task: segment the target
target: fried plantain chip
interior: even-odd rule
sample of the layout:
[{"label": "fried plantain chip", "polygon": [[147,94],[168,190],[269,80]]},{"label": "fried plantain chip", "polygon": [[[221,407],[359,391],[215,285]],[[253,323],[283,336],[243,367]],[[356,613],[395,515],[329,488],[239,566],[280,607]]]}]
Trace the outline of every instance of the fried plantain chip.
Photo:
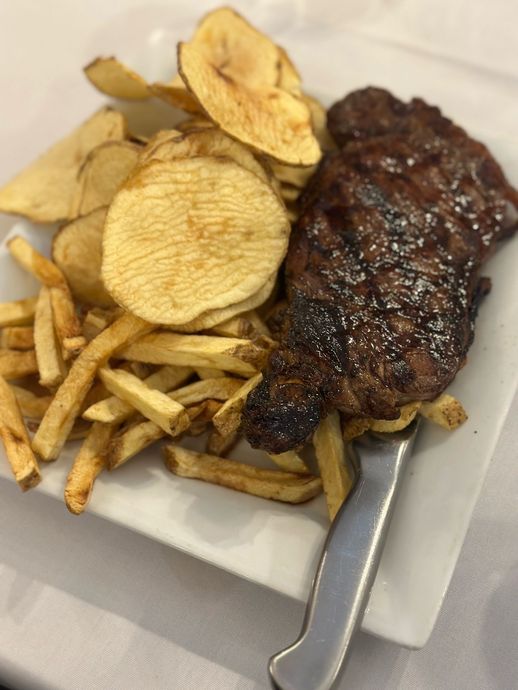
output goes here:
[{"label": "fried plantain chip", "polygon": [[202,50],[194,44],[180,43],[178,51],[179,71],[188,88],[196,97],[209,117],[224,131],[236,139],[258,151],[286,164],[307,166],[316,164],[321,156],[320,146],[313,133],[309,109],[301,99],[277,87],[265,85],[251,87],[249,82],[243,83],[221,71]]},{"label": "fried plantain chip", "polygon": [[100,208],[63,226],[55,235],[52,246],[52,256],[55,263],[65,276],[72,292],[75,297],[86,304],[102,307],[110,307],[116,305],[105,288],[101,278],[102,244],[103,231],[106,214],[106,208]]},{"label": "fried plantain chip", "polygon": [[86,66],[83,71],[88,79],[98,90],[107,95],[124,100],[147,100],[150,96],[146,81],[138,74],[119,61],[114,57],[98,57]]},{"label": "fried plantain chip", "polygon": [[37,223],[51,223],[69,218],[72,200],[77,186],[77,174],[85,158],[92,149],[106,141],[124,139],[127,129],[126,120],[122,114],[109,108],[103,108],[64,139],[57,143],[0,190],[0,211],[23,216]]},{"label": "fried plantain chip", "polygon": [[142,147],[127,141],[110,141],[99,145],[89,153],[78,174],[78,183],[75,195],[71,205],[71,213],[73,217],[85,215],[96,209],[109,205],[118,190],[137,164]]},{"label": "fried plantain chip", "polygon": [[108,290],[117,303],[150,322],[164,324],[184,324],[211,309],[220,309],[247,299],[259,290],[278,268],[285,254],[290,230],[285,210],[273,189],[258,177],[227,158],[198,157],[165,161],[151,161],[138,170],[116,196],[109,209],[104,229],[102,278]]}]

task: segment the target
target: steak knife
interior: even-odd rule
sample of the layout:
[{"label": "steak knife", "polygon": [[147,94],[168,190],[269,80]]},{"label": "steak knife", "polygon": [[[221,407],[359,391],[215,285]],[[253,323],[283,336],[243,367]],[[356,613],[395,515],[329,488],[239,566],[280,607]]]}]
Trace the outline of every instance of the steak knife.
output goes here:
[{"label": "steak knife", "polygon": [[360,438],[351,449],[361,467],[361,474],[351,494],[338,513],[328,534],[313,583],[300,636],[294,643],[271,658],[269,664],[270,679],[275,690],[331,690],[336,687],[347,660],[352,638],[361,623],[376,574],[397,494],[407,461],[410,455],[418,424],[417,420],[404,430],[390,434],[367,434]]}]

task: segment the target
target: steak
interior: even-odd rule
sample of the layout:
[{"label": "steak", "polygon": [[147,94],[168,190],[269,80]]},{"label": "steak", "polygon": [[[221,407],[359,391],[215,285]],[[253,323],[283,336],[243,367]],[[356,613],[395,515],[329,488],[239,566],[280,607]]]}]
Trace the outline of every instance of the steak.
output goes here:
[{"label": "steak", "polygon": [[281,325],[279,348],[272,354],[261,384],[249,395],[244,412],[244,429],[250,444],[276,454],[300,446],[310,438],[322,417],[335,408],[346,417],[398,418],[400,405],[412,400],[433,400],[447,387],[465,361],[473,336],[474,321],[480,298],[490,289],[489,279],[480,278],[480,267],[493,251],[498,240],[509,233],[509,216],[518,206],[518,196],[487,148],[419,98],[405,104],[380,88],[366,88],[349,95],[329,109],[328,126],[340,149],[326,155],[302,196],[300,217],[294,226],[285,267],[286,308]]}]

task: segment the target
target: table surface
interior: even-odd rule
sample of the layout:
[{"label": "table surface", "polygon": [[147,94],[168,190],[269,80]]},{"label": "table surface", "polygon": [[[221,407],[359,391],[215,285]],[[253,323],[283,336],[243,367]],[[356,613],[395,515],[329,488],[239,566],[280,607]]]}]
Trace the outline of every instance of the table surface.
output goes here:
[{"label": "table surface", "polygon": [[[266,659],[292,640],[300,627],[304,606],[88,514],[78,519],[68,514],[61,503],[37,494],[22,495],[14,484],[0,480],[0,682],[19,689],[60,688],[64,690],[211,689],[256,690],[267,688]],[[439,621],[426,648],[415,653],[360,633],[355,640],[352,657],[340,687],[357,689],[512,690],[518,687],[518,596],[518,505],[518,476],[516,461],[518,401],[516,397],[497,447]],[[53,141],[98,105],[97,95],[77,75],[78,67],[98,53],[128,55],[139,37],[162,25],[164,16],[175,19],[185,35],[195,17],[214,2],[161,4],[124,0],[104,2],[15,0],[0,3],[0,89],[2,105],[0,183],[40,152],[42,141]],[[518,96],[516,30],[518,6],[511,1],[422,0],[318,1],[265,0],[232,3],[288,46],[308,26],[365,36],[469,65],[504,81],[510,95]],[[0,239],[13,221],[0,215]]]}]

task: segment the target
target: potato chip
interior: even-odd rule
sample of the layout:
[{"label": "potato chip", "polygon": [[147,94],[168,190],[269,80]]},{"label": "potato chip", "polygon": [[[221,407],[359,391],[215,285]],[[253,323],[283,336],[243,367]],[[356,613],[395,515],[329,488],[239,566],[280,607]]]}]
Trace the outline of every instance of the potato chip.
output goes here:
[{"label": "potato chip", "polygon": [[84,73],[89,80],[98,90],[107,95],[124,100],[147,100],[150,96],[146,81],[138,74],[120,62],[114,57],[98,57],[84,68]]},{"label": "potato chip", "polygon": [[[304,189],[308,181],[315,171],[316,166],[304,167],[287,166],[272,161],[272,170],[275,177],[280,183],[287,184],[300,190]],[[282,192],[282,184],[281,185],[281,194]]]},{"label": "potato chip", "polygon": [[336,145],[327,127],[327,112],[323,105],[315,98],[303,93],[302,98],[310,110],[313,131],[323,151],[330,151],[336,149]]},{"label": "potato chip", "polygon": [[278,268],[286,252],[290,227],[285,211],[275,192],[256,175],[226,158],[198,157],[168,161],[151,161],[137,171],[116,196],[109,209],[104,230],[102,276],[108,290],[117,303],[150,322],[164,324],[184,324],[211,309],[220,309],[247,299],[259,290]]},{"label": "potato chip", "polygon": [[300,95],[301,91],[301,82],[302,80],[300,75],[284,48],[277,46],[278,54],[278,76],[276,86],[283,90],[287,91],[296,95]]},{"label": "potato chip", "polygon": [[226,6],[210,12],[201,19],[190,43],[203,53],[210,62],[224,77],[247,84],[251,87],[266,85],[275,86],[279,79],[279,62],[281,58],[279,49],[268,37],[256,29],[234,10]]},{"label": "potato chip", "polygon": [[187,89],[179,73],[169,82],[156,82],[148,85],[149,92],[171,106],[185,111],[191,113],[198,113],[202,110],[200,105],[196,99]]},{"label": "potato chip", "polygon": [[64,139],[60,141],[24,170],[0,190],[0,211],[24,216],[35,222],[42,223],[50,223],[69,218],[71,203],[77,187],[77,174],[85,158],[92,149],[106,141],[124,139],[127,131],[126,120],[122,114],[109,108],[103,108]]},{"label": "potato chip", "polygon": [[72,292],[75,297],[86,304],[96,305],[100,307],[108,307],[116,305],[105,288],[101,278],[102,244],[103,231],[107,208],[100,208],[67,224],[60,229],[54,237],[52,248],[52,257],[55,263],[61,270],[65,276]]},{"label": "potato chip", "polygon": [[317,163],[321,155],[320,147],[312,131],[311,118],[307,105],[299,98],[274,86],[262,85],[251,88],[249,82],[241,83],[220,70],[196,45],[180,43],[178,55],[180,73],[189,90],[197,97],[206,113],[222,130],[243,143],[283,163],[307,166]]},{"label": "potato chip", "polygon": [[263,304],[268,298],[274,289],[276,282],[277,276],[276,272],[257,292],[246,299],[224,308],[210,310],[204,313],[192,320],[182,325],[170,325],[171,329],[180,333],[194,333],[212,328],[244,312],[247,312]]},{"label": "potato chip", "polygon": [[200,115],[190,117],[174,126],[179,132],[185,133],[190,131],[195,130],[210,128],[214,128],[215,124],[210,120]]},{"label": "potato chip", "polygon": [[71,207],[71,213],[73,217],[85,215],[96,209],[109,205],[118,190],[137,164],[142,147],[127,141],[109,141],[98,146],[89,153],[78,174],[78,186]]},{"label": "potato chip", "polygon": [[141,156],[141,163],[150,160],[161,160],[165,161],[177,158],[188,158],[196,156],[227,156],[243,167],[259,176],[265,183],[270,183],[271,176],[264,166],[255,157],[251,151],[216,128],[212,127],[188,132],[160,140],[153,146],[148,146]]}]

